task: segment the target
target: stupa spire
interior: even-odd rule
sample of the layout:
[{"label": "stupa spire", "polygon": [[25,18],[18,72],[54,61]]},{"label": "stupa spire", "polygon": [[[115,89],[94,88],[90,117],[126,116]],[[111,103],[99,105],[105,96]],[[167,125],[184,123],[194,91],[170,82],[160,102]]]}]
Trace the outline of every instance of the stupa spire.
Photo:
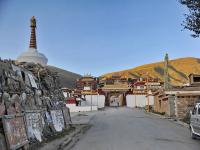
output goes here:
[{"label": "stupa spire", "polygon": [[170,88],[170,82],[168,70],[169,66],[169,60],[168,53],[165,54],[164,65],[164,89],[166,90]]},{"label": "stupa spire", "polygon": [[36,20],[34,16],[33,16],[30,21],[31,33],[30,41],[29,48],[32,48],[37,49],[36,36],[36,29],[35,31],[36,27]]},{"label": "stupa spire", "polygon": [[44,66],[46,66],[48,61],[47,57],[43,54],[39,52],[38,52],[37,48],[36,39],[36,20],[34,16],[33,16],[30,21],[31,32],[30,41],[29,47],[27,51],[23,52],[17,59],[18,62],[29,62],[33,63],[38,64],[38,63]]}]

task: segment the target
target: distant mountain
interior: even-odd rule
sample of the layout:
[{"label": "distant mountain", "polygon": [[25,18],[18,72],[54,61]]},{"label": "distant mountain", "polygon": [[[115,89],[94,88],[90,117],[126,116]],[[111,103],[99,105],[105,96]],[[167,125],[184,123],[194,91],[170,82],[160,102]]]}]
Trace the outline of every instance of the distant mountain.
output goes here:
[{"label": "distant mountain", "polygon": [[47,66],[47,67],[50,71],[57,72],[60,79],[61,86],[64,87],[71,88],[75,88],[76,84],[76,80],[81,77],[81,75],[68,71],[52,66]]},{"label": "distant mountain", "polygon": [[[171,60],[169,62],[169,72],[170,80],[171,84],[176,85],[182,85],[186,83],[188,83],[188,76],[190,73],[199,74],[200,74],[200,60],[199,58],[187,57],[186,58],[182,58]],[[164,69],[164,62],[157,62],[155,63],[147,64],[137,67],[130,69],[117,72],[114,72],[106,74],[101,76],[103,78],[107,77],[111,77],[112,75],[117,74],[128,78],[132,78],[145,77],[148,71],[148,75],[151,77],[161,79],[159,80],[163,81]]]}]

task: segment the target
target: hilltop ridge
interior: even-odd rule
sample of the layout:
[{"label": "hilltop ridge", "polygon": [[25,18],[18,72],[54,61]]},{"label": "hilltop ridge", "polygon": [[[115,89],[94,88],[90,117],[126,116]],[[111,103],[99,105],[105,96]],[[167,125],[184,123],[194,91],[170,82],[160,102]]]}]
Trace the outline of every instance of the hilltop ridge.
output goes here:
[{"label": "hilltop ridge", "polygon": [[[188,83],[188,76],[190,73],[199,74],[200,74],[200,59],[198,58],[190,57],[186,57],[184,58],[180,58],[172,60],[169,60],[169,66],[168,73],[169,71],[170,80],[171,84],[176,85],[182,85]],[[112,75],[116,74],[129,78],[135,78],[144,77],[147,75],[147,71],[150,77],[157,78],[161,81],[163,81],[164,69],[164,61],[159,61],[161,62],[157,62],[143,65],[130,69],[114,72],[108,73],[101,76],[101,78],[111,77]]]},{"label": "hilltop ridge", "polygon": [[76,80],[82,76],[79,74],[74,73],[60,68],[53,66],[47,66],[48,69],[54,72],[57,72],[60,79],[60,83],[62,87],[71,88],[75,88],[76,86]]}]

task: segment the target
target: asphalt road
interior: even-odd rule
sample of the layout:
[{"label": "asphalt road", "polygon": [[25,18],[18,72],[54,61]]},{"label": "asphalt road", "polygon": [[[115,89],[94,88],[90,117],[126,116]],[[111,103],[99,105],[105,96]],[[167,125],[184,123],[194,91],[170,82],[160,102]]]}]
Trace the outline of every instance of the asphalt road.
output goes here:
[{"label": "asphalt road", "polygon": [[82,136],[80,140],[73,148],[73,150],[200,150],[200,140],[191,140],[189,131],[187,128],[177,124],[165,119],[160,119],[159,117],[149,114],[144,113],[142,110],[134,109],[129,109],[124,107],[122,108],[108,108],[104,111],[100,111],[96,113],[91,122],[93,126],[86,134]]}]

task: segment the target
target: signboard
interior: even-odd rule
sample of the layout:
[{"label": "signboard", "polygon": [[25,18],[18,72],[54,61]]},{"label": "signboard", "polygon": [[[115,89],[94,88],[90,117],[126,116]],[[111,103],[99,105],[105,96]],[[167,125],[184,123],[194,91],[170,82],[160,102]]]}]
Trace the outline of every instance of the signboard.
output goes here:
[{"label": "signboard", "polygon": [[52,119],[53,124],[55,129],[57,132],[61,132],[65,127],[65,124],[63,116],[62,110],[51,110],[50,112]]},{"label": "signboard", "polygon": [[4,131],[5,133],[6,140],[8,148],[9,149],[17,149],[23,146],[28,143],[28,139],[27,137],[25,124],[24,119],[24,117],[22,116],[7,115],[2,118]]},{"label": "signboard", "polygon": [[27,127],[27,132],[29,140],[30,139],[36,139],[41,142],[42,140],[43,123],[43,119],[40,111],[34,110],[36,111],[26,111],[25,115]]}]

